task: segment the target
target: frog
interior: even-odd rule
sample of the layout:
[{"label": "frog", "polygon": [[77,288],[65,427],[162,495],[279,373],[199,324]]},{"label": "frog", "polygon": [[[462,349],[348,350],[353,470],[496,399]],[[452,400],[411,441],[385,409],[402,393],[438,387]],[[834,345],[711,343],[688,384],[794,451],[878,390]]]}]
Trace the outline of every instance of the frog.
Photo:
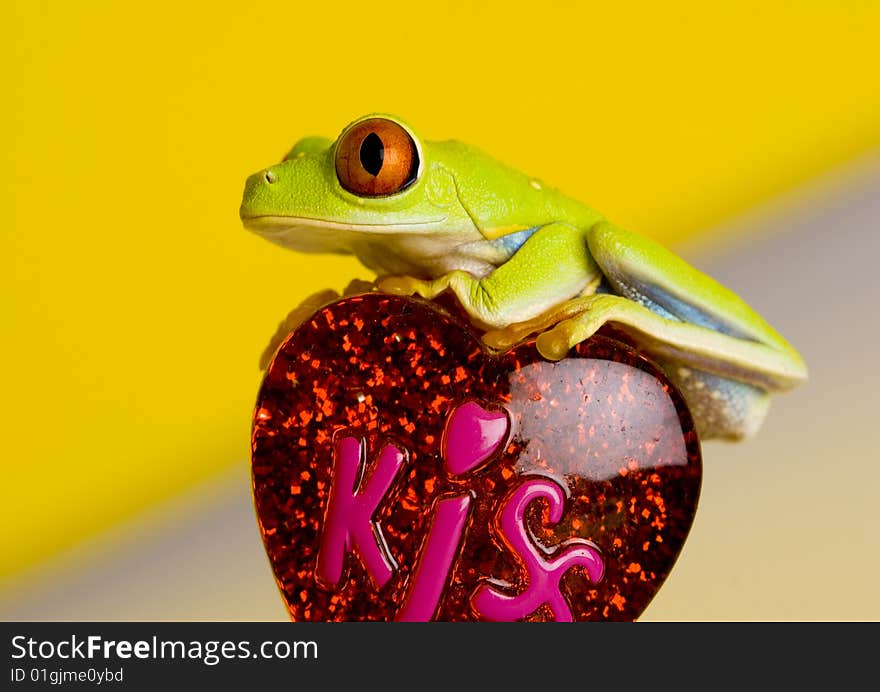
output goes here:
[{"label": "frog", "polygon": [[[559,362],[577,345],[605,328],[614,330],[662,369],[684,398],[701,439],[741,440],[754,436],[764,423],[772,395],[795,388],[808,378],[807,366],[795,348],[737,294],[651,238],[622,228],[586,204],[468,144],[455,140],[424,140],[406,120],[387,113],[371,113],[350,122],[336,139],[317,136],[302,137],[280,161],[248,176],[239,212],[245,228],[278,245],[300,252],[350,254],[375,273],[374,290],[432,300],[450,291],[481,333],[486,349],[500,353],[531,337],[543,358]],[[333,293],[318,293],[295,314],[294,323]]]}]

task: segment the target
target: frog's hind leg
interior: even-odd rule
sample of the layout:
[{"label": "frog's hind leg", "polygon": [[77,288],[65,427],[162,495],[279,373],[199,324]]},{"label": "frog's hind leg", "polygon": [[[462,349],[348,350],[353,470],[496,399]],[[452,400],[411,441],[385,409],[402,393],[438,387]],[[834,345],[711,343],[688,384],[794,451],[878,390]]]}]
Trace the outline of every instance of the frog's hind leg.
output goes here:
[{"label": "frog's hind leg", "polygon": [[769,391],[779,388],[773,378],[766,373],[749,370],[748,363],[773,362],[773,350],[757,342],[742,341],[708,329],[662,316],[643,305],[617,295],[597,294],[577,300],[581,313],[558,323],[537,336],[536,345],[543,357],[554,360],[564,357],[573,346],[589,338],[604,324],[611,323],[632,337],[639,350],[655,360],[681,392],[694,418],[698,432],[703,439],[718,438],[734,440],[752,435],[760,426],[766,414],[769,403]]},{"label": "frog's hind leg", "polygon": [[590,251],[605,277],[612,293],[597,294],[580,299],[577,306],[583,312],[563,320],[537,337],[537,350],[550,359],[562,358],[572,346],[592,336],[603,324],[612,323],[632,337],[640,350],[657,361],[683,393],[703,437],[740,438],[756,432],[767,411],[768,393],[789,389],[805,379],[807,370],[797,353],[740,298],[665,249],[603,222],[587,233]]},{"label": "frog's hind leg", "polygon": [[658,364],[681,393],[687,404],[701,439],[724,439],[734,441],[750,437],[756,433],[761,426],[769,409],[771,396],[768,391],[752,385],[702,371],[695,370],[658,359]]}]

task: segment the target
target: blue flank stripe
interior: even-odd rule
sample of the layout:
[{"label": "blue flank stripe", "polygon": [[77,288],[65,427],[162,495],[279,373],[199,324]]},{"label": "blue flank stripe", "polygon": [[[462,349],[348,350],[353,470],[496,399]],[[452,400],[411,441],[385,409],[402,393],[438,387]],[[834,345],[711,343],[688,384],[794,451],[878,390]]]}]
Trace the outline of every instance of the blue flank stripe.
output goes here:
[{"label": "blue flank stripe", "polygon": [[501,237],[491,242],[496,246],[501,249],[510,256],[520,249],[525,242],[541,227],[536,226]]},{"label": "blue flank stripe", "polygon": [[753,337],[728,324],[713,316],[709,315],[690,304],[655,285],[632,280],[629,283],[640,292],[648,302],[647,307],[661,316],[669,318],[670,314],[675,319],[691,324],[703,327],[740,339],[754,341]]}]

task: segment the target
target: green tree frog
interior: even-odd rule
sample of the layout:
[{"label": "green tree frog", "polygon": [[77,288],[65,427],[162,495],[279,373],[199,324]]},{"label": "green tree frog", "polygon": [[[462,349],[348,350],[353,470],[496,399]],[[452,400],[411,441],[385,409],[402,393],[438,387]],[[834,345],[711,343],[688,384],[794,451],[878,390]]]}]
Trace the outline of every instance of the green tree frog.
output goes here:
[{"label": "green tree frog", "polygon": [[377,274],[379,291],[433,297],[450,289],[475,323],[487,331],[483,337],[488,346],[501,351],[533,333],[542,356],[555,361],[608,322],[622,330],[665,371],[685,397],[702,438],[740,439],[756,433],[766,414],[771,393],[792,388],[807,378],[805,363],[792,346],[738,296],[657,243],[614,225],[593,209],[459,141],[423,141],[404,120],[385,114],[370,114],[349,124],[335,141],[319,137],[301,139],[281,162],[248,177],[239,213],[246,227],[275,243],[301,252],[353,254]]}]

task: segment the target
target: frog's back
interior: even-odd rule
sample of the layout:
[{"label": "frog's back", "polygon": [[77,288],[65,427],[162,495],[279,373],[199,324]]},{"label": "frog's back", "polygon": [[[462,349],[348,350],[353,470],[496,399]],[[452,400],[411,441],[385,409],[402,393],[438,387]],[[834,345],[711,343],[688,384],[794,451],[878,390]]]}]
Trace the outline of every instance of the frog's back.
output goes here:
[{"label": "frog's back", "polygon": [[495,159],[479,149],[454,140],[430,143],[429,164],[436,163],[444,167],[453,177],[458,199],[485,238],[493,239],[530,228],[540,227],[555,222],[560,222],[586,229],[603,219],[601,215],[584,204],[547,185],[542,181]]}]

